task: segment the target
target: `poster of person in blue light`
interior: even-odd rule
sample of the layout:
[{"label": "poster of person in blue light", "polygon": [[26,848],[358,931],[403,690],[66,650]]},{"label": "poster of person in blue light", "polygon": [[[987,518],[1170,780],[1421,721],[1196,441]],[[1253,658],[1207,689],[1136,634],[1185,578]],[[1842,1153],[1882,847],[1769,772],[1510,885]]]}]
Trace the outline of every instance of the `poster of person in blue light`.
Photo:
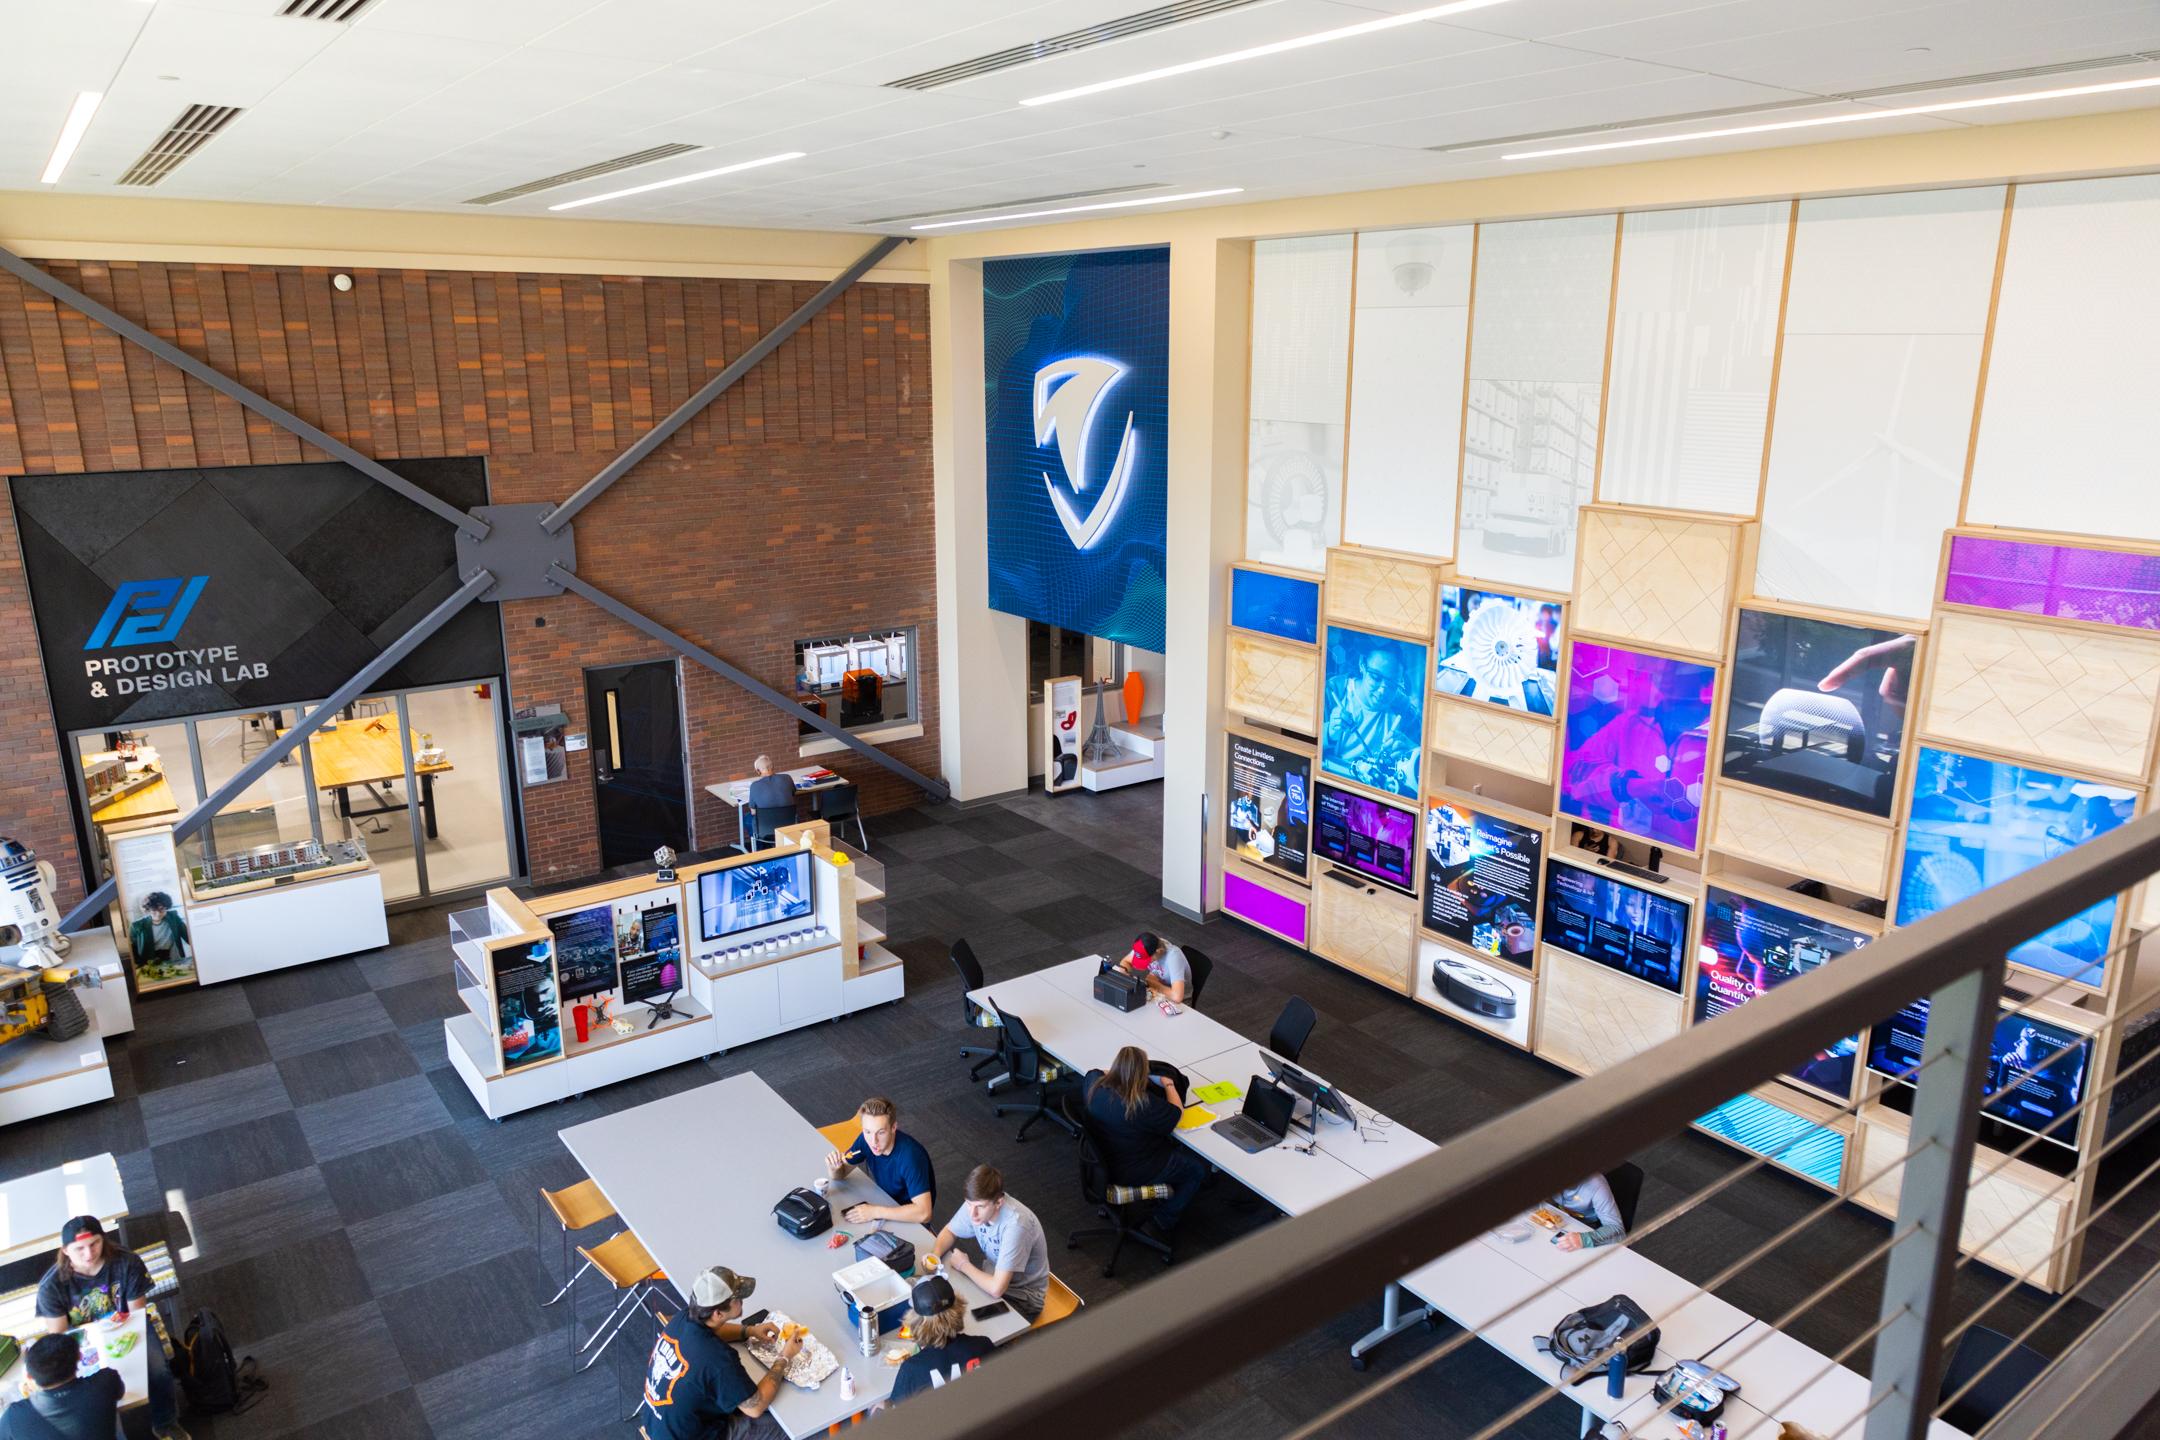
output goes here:
[{"label": "poster of person in blue light", "polygon": [[1331,625],[1327,630],[1322,772],[1413,801],[1419,797],[1426,647],[1421,644]]}]

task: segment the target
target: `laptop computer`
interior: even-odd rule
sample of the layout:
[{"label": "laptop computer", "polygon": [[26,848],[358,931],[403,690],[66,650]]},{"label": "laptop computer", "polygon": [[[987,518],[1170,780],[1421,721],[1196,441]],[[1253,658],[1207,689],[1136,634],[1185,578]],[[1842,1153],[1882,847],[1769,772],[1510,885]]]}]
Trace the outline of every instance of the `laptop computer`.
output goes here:
[{"label": "laptop computer", "polygon": [[1209,1128],[1249,1154],[1278,1145],[1285,1138],[1296,1103],[1296,1095],[1255,1074],[1250,1080],[1241,1114],[1214,1122]]}]

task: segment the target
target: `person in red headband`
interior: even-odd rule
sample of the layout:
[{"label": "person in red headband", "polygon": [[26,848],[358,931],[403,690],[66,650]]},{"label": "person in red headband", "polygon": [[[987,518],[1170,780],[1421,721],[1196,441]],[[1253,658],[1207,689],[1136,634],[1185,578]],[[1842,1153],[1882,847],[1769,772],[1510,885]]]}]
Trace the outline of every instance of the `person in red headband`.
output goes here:
[{"label": "person in red headband", "polygon": [[1189,961],[1181,949],[1151,932],[1143,932],[1136,940],[1130,954],[1119,962],[1119,968],[1139,976],[1156,998],[1182,1004],[1186,1001],[1193,985]]}]

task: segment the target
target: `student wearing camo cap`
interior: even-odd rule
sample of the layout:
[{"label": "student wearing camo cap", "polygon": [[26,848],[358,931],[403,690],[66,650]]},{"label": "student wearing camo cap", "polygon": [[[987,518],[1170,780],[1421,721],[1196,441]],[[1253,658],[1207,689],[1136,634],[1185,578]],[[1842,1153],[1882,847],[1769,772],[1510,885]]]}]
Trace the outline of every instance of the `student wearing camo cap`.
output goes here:
[{"label": "student wearing camo cap", "polygon": [[[717,1265],[699,1274],[691,1288],[689,1309],[669,1319],[654,1342],[642,1404],[653,1416],[639,1428],[648,1440],[784,1440],[786,1432],[769,1412],[781,1384],[787,1364],[803,1347],[801,1335],[781,1342],[777,1327],[769,1323],[745,1326],[740,1320],[744,1301],[753,1293],[756,1281]],[[752,1341],[779,1346],[782,1362],[753,1385],[732,1342]]]}]

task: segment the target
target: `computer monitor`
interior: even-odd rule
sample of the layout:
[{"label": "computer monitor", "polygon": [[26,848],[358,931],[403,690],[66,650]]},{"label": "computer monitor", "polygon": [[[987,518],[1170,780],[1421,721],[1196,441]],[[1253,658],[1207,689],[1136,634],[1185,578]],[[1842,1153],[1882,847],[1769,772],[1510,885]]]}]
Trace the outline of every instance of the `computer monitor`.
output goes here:
[{"label": "computer monitor", "polygon": [[811,854],[798,849],[699,876],[700,939],[712,941],[767,925],[811,916],[815,909]]},{"label": "computer monitor", "polygon": [[1316,1102],[1316,1094],[1327,1087],[1319,1080],[1269,1052],[1261,1050],[1259,1054],[1274,1080],[1291,1091],[1299,1098]]}]

